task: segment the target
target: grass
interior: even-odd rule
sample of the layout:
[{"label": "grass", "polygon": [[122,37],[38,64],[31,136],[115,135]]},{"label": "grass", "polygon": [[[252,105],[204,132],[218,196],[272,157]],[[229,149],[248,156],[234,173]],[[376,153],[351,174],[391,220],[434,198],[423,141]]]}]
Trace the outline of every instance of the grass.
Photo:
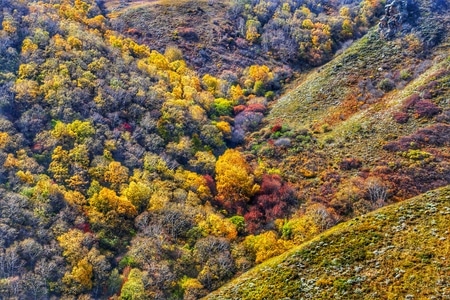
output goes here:
[{"label": "grass", "polygon": [[450,295],[450,203],[450,185],[443,188],[431,191],[409,200],[386,207],[343,223],[320,235],[314,239],[282,255],[260,265],[209,295],[204,299],[404,299],[408,297],[412,299],[447,299]]},{"label": "grass", "polygon": [[[409,56],[401,46],[401,40],[386,41],[380,40],[376,32],[372,31],[356,42],[330,62],[302,77],[295,88],[277,101],[266,118],[268,122],[267,128],[280,123],[294,129],[308,129],[315,132],[318,143],[333,163],[350,154],[361,158],[365,167],[374,167],[381,161],[395,160],[395,157],[383,150],[383,146],[391,139],[411,134],[419,129],[434,123],[434,119],[420,118],[410,118],[406,124],[398,124],[393,118],[393,113],[400,110],[404,99],[437,78],[433,76],[438,70],[450,68],[448,57],[449,45],[444,42],[436,50],[433,61],[429,58]],[[397,78],[397,88],[386,93],[377,88],[378,83],[383,81],[388,76],[392,76],[414,65],[414,69],[421,69],[411,80],[404,82]],[[444,110],[448,105],[449,88],[434,100]],[[445,81],[444,76],[440,81]]]}]

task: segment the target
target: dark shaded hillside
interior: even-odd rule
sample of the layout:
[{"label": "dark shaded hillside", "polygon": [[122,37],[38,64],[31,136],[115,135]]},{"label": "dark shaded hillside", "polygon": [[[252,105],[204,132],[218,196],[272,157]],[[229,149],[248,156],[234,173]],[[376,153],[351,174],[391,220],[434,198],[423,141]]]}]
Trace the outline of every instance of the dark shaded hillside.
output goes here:
[{"label": "dark shaded hillside", "polygon": [[237,74],[252,64],[265,64],[272,68],[291,69],[305,69],[322,64],[330,59],[336,51],[360,37],[374,24],[382,12],[382,4],[378,2],[353,0],[343,3],[339,1],[255,1],[243,0],[221,1],[193,0],[189,1],[153,1],[147,4],[141,1],[131,1],[120,6],[109,5],[112,21],[112,27],[161,52],[172,45],[180,48],[186,61],[201,74],[209,73],[218,76],[226,75],[227,71]]},{"label": "dark shaded hillside", "polygon": [[339,225],[308,242],[276,258],[269,260],[229,283],[203,299],[427,299],[444,299],[450,297],[450,243],[449,238],[450,216],[450,187],[447,186],[395,205],[389,206]]}]

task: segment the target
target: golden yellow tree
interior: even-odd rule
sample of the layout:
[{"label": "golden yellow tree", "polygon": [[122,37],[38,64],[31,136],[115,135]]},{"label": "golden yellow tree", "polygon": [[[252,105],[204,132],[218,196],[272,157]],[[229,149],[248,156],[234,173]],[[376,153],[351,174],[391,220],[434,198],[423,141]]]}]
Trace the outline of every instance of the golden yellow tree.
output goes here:
[{"label": "golden yellow tree", "polygon": [[137,212],[135,206],[124,196],[118,196],[115,191],[107,188],[102,188],[99,193],[94,194],[89,200],[89,204],[102,214],[106,214],[111,211],[114,211],[120,215],[126,217],[132,217],[136,216]]},{"label": "golden yellow tree", "polygon": [[233,149],[229,149],[217,160],[216,167],[216,177],[218,196],[222,198],[226,201],[248,201],[253,194],[259,189],[259,186],[254,183],[254,179],[250,167],[243,156],[239,151]]},{"label": "golden yellow tree", "polygon": [[104,180],[112,185],[111,186],[111,187],[116,188],[120,187],[121,184],[125,183],[128,179],[128,174],[129,172],[127,167],[123,166],[122,166],[120,162],[119,162],[114,161],[109,164],[108,168],[104,174]]},{"label": "golden yellow tree", "polygon": [[83,258],[82,260],[78,261],[77,265],[73,267],[71,273],[67,272],[64,276],[62,281],[66,284],[70,293],[76,294],[91,290],[93,285],[92,281],[93,273],[93,266],[88,262],[87,258]]}]

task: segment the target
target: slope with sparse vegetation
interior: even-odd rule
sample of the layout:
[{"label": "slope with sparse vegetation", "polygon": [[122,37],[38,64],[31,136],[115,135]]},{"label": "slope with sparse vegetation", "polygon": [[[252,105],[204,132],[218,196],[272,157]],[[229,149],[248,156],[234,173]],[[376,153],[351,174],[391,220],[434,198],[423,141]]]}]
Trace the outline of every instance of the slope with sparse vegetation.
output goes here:
[{"label": "slope with sparse vegetation", "polygon": [[341,224],[322,234],[308,242],[260,265],[203,299],[427,299],[447,299],[450,295],[450,284],[448,280],[450,272],[450,231],[450,186],[431,191],[412,199],[383,208]]}]

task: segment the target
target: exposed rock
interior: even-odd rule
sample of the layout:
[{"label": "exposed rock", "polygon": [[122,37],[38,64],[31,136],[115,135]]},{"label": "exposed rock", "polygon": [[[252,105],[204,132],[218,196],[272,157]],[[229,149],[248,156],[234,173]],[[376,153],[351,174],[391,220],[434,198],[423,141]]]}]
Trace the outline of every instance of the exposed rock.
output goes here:
[{"label": "exposed rock", "polygon": [[385,15],[380,19],[379,28],[379,32],[381,37],[385,39],[390,39],[394,37],[398,32],[409,32],[414,25],[415,18],[417,14],[416,5],[413,0],[390,0],[386,3],[385,10]]}]

